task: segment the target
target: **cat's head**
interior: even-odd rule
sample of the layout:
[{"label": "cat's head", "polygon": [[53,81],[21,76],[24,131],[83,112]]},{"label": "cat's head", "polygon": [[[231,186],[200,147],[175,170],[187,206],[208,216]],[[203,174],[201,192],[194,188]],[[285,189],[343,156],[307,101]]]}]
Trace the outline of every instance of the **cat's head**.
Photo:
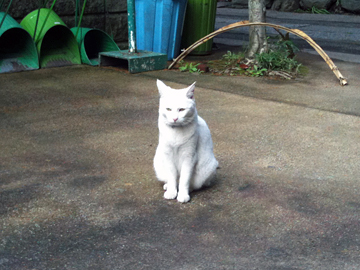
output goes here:
[{"label": "cat's head", "polygon": [[185,126],[193,122],[197,114],[195,100],[194,98],[195,82],[187,88],[181,89],[174,89],[166,85],[161,81],[157,79],[157,86],[160,94],[159,115],[164,122],[168,125],[173,127],[180,126]]}]

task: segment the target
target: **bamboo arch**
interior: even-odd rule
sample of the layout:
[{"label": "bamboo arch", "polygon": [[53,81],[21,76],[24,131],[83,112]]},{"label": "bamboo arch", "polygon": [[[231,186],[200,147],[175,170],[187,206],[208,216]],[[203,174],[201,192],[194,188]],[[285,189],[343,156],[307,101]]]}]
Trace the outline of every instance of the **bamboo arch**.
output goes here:
[{"label": "bamboo arch", "polygon": [[278,29],[284,30],[302,38],[310,44],[316,51],[322,57],[339,80],[341,85],[343,86],[348,84],[346,80],[330,58],[316,42],[310,37],[302,31],[297,29],[292,29],[278,25],[269,23],[263,23],[259,22],[249,23],[249,21],[240,21],[221,28],[211,33],[195,42],[184,51],[175,59],[173,61],[167,69],[171,69],[176,63],[184,58],[193,50],[197,47],[216,36],[217,35],[230,30],[237,28],[248,26],[268,26],[273,28]]}]

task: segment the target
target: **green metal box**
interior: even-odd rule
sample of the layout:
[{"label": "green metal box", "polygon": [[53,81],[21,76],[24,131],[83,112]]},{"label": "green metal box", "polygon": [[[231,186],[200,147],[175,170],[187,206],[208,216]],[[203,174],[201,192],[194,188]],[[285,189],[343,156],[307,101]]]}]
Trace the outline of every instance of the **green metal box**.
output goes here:
[{"label": "green metal box", "polygon": [[99,66],[120,66],[128,69],[129,73],[136,73],[148,71],[165,69],[167,65],[167,55],[165,54],[146,51],[129,52],[128,50],[120,50],[122,51],[105,52],[99,53]]}]

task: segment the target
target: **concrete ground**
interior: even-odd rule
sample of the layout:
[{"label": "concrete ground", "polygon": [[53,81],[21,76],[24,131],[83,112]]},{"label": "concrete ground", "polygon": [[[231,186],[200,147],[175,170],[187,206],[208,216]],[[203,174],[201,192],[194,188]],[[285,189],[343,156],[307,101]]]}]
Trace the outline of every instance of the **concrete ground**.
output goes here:
[{"label": "concrete ground", "polygon": [[[85,66],[74,66],[0,75],[0,216],[1,220],[0,245],[0,269],[67,269],[184,269],[260,269],[268,270],[337,269],[341,270],[360,269],[360,174],[359,170],[360,140],[360,93],[360,64],[337,61],[338,68],[348,78],[349,86],[341,87],[332,72],[320,57],[302,53],[299,60],[310,69],[305,77],[290,81],[261,78],[196,75],[166,70],[131,75],[117,69]],[[174,200],[164,200],[162,186],[156,181],[152,166],[152,160],[158,140],[157,121],[158,95],[155,82],[157,77],[174,87],[183,87],[197,80],[196,98],[199,114],[206,120],[212,132],[215,154],[220,164],[216,184],[210,188],[192,193],[191,203],[181,204]]]}]

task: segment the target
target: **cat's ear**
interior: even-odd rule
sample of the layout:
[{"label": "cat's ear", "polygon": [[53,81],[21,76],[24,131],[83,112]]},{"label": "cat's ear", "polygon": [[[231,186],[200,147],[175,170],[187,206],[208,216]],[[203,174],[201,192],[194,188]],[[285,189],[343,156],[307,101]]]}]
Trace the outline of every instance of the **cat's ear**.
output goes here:
[{"label": "cat's ear", "polygon": [[195,82],[187,88],[186,89],[186,96],[190,99],[194,99],[194,94],[195,86],[196,82]]},{"label": "cat's ear", "polygon": [[157,79],[157,85],[159,92],[160,96],[163,96],[165,92],[169,87],[162,82],[161,80]]}]

